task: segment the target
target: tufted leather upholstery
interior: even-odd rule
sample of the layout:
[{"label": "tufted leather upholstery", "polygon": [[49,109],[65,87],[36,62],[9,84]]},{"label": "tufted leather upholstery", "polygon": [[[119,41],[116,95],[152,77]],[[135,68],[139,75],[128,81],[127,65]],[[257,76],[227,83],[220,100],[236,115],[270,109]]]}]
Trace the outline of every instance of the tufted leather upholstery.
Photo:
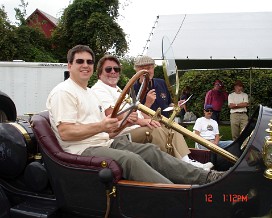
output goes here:
[{"label": "tufted leather upholstery", "polygon": [[35,135],[43,152],[48,156],[54,161],[64,166],[76,168],[98,170],[99,172],[102,168],[102,162],[106,163],[108,168],[112,170],[114,177],[114,182],[117,183],[121,179],[122,175],[122,170],[118,163],[110,158],[102,157],[88,156],[84,156],[72,154],[63,151],[57,140],[54,133],[51,128],[49,119],[49,115],[48,111],[44,111],[37,114],[33,115],[31,122]]},{"label": "tufted leather upholstery", "polygon": [[201,149],[190,148],[191,153],[189,155],[190,159],[197,160],[197,161],[202,163],[206,163],[211,161],[211,151],[207,150]]}]

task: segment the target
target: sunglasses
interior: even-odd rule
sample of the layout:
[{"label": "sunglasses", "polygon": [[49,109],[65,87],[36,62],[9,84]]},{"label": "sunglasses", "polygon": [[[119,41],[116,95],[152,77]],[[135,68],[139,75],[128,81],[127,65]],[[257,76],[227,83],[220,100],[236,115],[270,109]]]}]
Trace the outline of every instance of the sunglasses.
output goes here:
[{"label": "sunglasses", "polygon": [[74,61],[78,64],[81,64],[85,63],[85,60],[87,64],[89,65],[93,65],[94,63],[94,61],[90,59],[84,60],[85,59],[77,59]]},{"label": "sunglasses", "polygon": [[212,112],[214,111],[210,109],[208,109],[204,111],[208,112]]},{"label": "sunglasses", "polygon": [[112,70],[112,69],[117,73],[118,73],[122,70],[121,69],[120,67],[106,67],[105,69],[106,73],[110,73]]}]

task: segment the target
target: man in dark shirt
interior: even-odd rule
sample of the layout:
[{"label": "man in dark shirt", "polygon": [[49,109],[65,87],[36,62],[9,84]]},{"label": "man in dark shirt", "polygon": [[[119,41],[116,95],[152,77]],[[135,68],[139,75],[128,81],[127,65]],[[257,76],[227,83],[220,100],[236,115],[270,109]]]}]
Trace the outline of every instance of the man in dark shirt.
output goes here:
[{"label": "man in dark shirt", "polygon": [[[134,63],[134,68],[137,72],[141,70],[147,70],[149,74],[150,80],[147,93],[145,97],[141,103],[155,111],[160,107],[161,109],[161,114],[166,117],[169,118],[170,114],[171,111],[162,111],[166,108],[170,106],[173,106],[170,93],[164,80],[159,78],[153,78],[154,76],[155,61],[150,57],[146,56],[141,56],[137,58],[136,59]],[[134,85],[134,89],[137,94],[139,90],[143,79],[143,77],[141,77]]]}]

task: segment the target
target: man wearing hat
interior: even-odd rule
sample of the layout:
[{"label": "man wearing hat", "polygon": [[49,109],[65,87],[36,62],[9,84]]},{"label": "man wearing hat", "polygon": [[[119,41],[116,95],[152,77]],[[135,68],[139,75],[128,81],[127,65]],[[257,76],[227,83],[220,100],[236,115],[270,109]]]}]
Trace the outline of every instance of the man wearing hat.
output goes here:
[{"label": "man wearing hat", "polygon": [[214,88],[210,90],[206,93],[204,106],[205,105],[211,105],[213,106],[213,110],[212,119],[213,119],[218,122],[220,121],[220,113],[222,109],[224,102],[228,100],[228,93],[224,90],[224,86],[221,80],[215,80],[214,84]]},{"label": "man wearing hat", "polygon": [[[220,141],[219,130],[218,123],[214,120],[212,118],[213,110],[213,106],[211,105],[205,105],[204,108],[204,116],[197,119],[193,128],[194,132],[198,135],[202,137],[216,145],[217,145],[222,148],[225,148],[233,142],[233,141],[230,140],[226,141]],[[201,149],[207,149],[207,148],[197,143],[196,142],[195,147]]]},{"label": "man wearing hat", "polygon": [[247,108],[249,104],[248,98],[247,94],[243,92],[244,88],[244,87],[243,83],[239,80],[237,80],[234,84],[234,92],[232,93],[228,96],[228,103],[230,110],[230,121],[231,125],[232,139],[235,140],[237,139],[241,132],[247,124],[248,122]]},{"label": "man wearing hat", "polygon": [[[170,113],[166,111],[162,111],[167,107],[172,106],[172,102],[170,93],[164,80],[159,78],[153,78],[154,76],[155,61],[150,57],[148,56],[141,56],[137,58],[136,59],[134,63],[134,68],[136,72],[140,71],[141,70],[147,70],[149,74],[150,80],[147,93],[145,97],[141,103],[155,111],[160,107],[161,109],[161,114],[166,117],[169,117]],[[143,79],[143,75],[134,85],[134,89],[137,94],[139,90]]]}]

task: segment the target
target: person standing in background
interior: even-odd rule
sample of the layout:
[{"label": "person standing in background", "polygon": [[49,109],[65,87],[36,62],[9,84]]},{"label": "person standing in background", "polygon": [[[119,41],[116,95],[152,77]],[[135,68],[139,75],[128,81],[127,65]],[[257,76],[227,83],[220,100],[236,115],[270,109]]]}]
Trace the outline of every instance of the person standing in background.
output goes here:
[{"label": "person standing in background", "polygon": [[242,91],[245,89],[243,83],[239,80],[237,80],[234,84],[234,92],[231,93],[228,97],[228,105],[230,109],[230,121],[231,125],[232,139],[235,140],[237,139],[243,129],[244,129],[248,122],[247,107],[249,106],[248,95]]},{"label": "person standing in background", "polygon": [[214,84],[214,88],[210,90],[206,93],[204,106],[205,108],[205,105],[212,105],[213,109],[213,113],[211,118],[218,122],[219,124],[220,118],[220,113],[222,109],[224,102],[228,100],[228,94],[225,90],[222,81],[218,80],[215,80]]},{"label": "person standing in background", "polygon": [[[189,86],[185,86],[184,89],[183,89],[179,100],[187,100],[189,97],[191,93],[191,88]],[[185,114],[188,110],[187,109],[187,105],[188,107],[187,103],[183,105],[183,107],[180,112],[180,118],[182,122],[183,119]]]}]

